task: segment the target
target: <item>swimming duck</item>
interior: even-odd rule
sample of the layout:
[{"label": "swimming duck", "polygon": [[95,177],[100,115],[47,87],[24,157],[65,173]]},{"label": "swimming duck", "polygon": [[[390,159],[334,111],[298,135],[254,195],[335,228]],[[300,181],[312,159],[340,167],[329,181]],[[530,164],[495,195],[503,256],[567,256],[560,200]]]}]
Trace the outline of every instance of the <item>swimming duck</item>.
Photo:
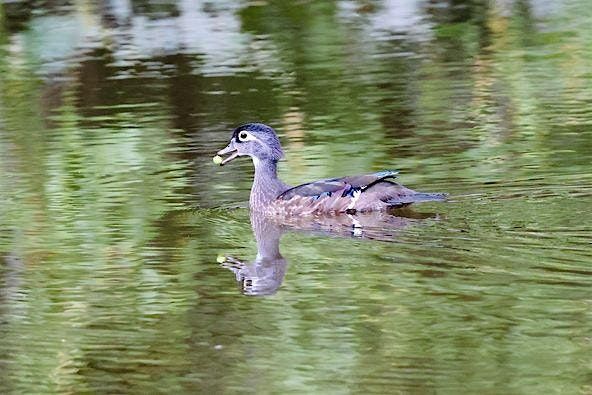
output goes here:
[{"label": "swimming duck", "polygon": [[292,187],[282,182],[277,175],[277,162],[284,157],[280,142],[273,128],[261,123],[248,123],[235,128],[228,145],[217,153],[213,161],[222,166],[240,156],[250,156],[254,162],[255,172],[249,203],[251,210],[276,215],[293,215],[338,214],[342,213],[353,214],[357,212],[380,211],[406,206],[417,202],[445,200],[446,195],[441,193],[427,193],[417,192],[393,181],[399,172],[389,170],[366,174],[319,180]]}]

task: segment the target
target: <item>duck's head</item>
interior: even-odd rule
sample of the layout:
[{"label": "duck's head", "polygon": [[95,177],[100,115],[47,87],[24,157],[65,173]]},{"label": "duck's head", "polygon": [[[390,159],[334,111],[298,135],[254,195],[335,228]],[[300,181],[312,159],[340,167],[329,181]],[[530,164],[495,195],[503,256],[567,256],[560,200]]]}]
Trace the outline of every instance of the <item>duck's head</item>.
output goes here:
[{"label": "duck's head", "polygon": [[220,150],[214,158],[214,162],[222,166],[231,161],[239,156],[248,156],[252,157],[255,163],[269,161],[276,162],[283,158],[283,152],[278,138],[273,128],[261,123],[250,123],[239,126],[234,130],[229,143],[224,149]]}]

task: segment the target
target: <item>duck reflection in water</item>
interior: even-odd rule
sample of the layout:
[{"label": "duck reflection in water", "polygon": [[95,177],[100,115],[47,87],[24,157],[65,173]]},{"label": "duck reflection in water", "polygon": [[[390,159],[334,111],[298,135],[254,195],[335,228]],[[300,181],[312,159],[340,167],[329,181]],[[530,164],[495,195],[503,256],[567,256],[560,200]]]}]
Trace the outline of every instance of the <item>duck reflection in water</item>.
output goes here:
[{"label": "duck reflection in water", "polygon": [[231,256],[221,256],[217,259],[221,266],[234,272],[238,286],[243,294],[249,296],[262,296],[275,294],[283,282],[287,269],[288,262],[282,255],[280,251],[280,239],[285,232],[301,232],[317,235],[358,238],[383,241],[392,241],[401,230],[412,225],[419,225],[426,219],[439,219],[437,214],[414,212],[408,209],[387,212],[375,212],[353,215],[322,216],[316,217],[293,217],[280,219],[253,211],[250,215],[250,219],[257,246],[257,255],[254,261],[250,262]]},{"label": "duck reflection in water", "polygon": [[250,263],[231,256],[225,256],[219,257],[219,261],[223,267],[227,268],[235,273],[237,282],[242,293],[249,296],[268,295],[274,294],[282,283],[286,272],[287,262],[281,254],[279,245],[281,237],[284,232],[279,223],[270,218],[255,212],[251,212],[250,220],[257,245],[257,255],[254,261]]}]

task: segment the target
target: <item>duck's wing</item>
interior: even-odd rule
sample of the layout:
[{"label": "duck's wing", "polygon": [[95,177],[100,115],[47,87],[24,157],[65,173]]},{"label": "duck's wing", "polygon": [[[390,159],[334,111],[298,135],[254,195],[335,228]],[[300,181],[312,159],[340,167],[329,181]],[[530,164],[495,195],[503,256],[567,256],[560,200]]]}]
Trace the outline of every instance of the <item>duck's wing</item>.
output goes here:
[{"label": "duck's wing", "polygon": [[385,182],[392,183],[387,179],[395,179],[398,171],[387,170],[374,173],[337,178],[325,179],[299,185],[285,191],[277,197],[281,200],[289,200],[295,197],[309,197],[315,199],[332,196],[335,192],[341,192],[344,198],[355,191],[363,191],[381,182]]}]

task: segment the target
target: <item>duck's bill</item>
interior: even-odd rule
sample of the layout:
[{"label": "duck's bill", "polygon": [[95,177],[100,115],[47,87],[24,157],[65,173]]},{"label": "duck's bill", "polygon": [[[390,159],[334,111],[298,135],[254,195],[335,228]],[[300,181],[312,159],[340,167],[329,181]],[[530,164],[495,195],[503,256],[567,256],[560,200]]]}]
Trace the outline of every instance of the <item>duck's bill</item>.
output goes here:
[{"label": "duck's bill", "polygon": [[[214,163],[218,164],[221,166],[225,165],[239,156],[238,151],[230,145],[228,145],[228,146],[218,152],[216,156],[213,159]],[[225,158],[223,157],[227,155],[230,155]]]}]

